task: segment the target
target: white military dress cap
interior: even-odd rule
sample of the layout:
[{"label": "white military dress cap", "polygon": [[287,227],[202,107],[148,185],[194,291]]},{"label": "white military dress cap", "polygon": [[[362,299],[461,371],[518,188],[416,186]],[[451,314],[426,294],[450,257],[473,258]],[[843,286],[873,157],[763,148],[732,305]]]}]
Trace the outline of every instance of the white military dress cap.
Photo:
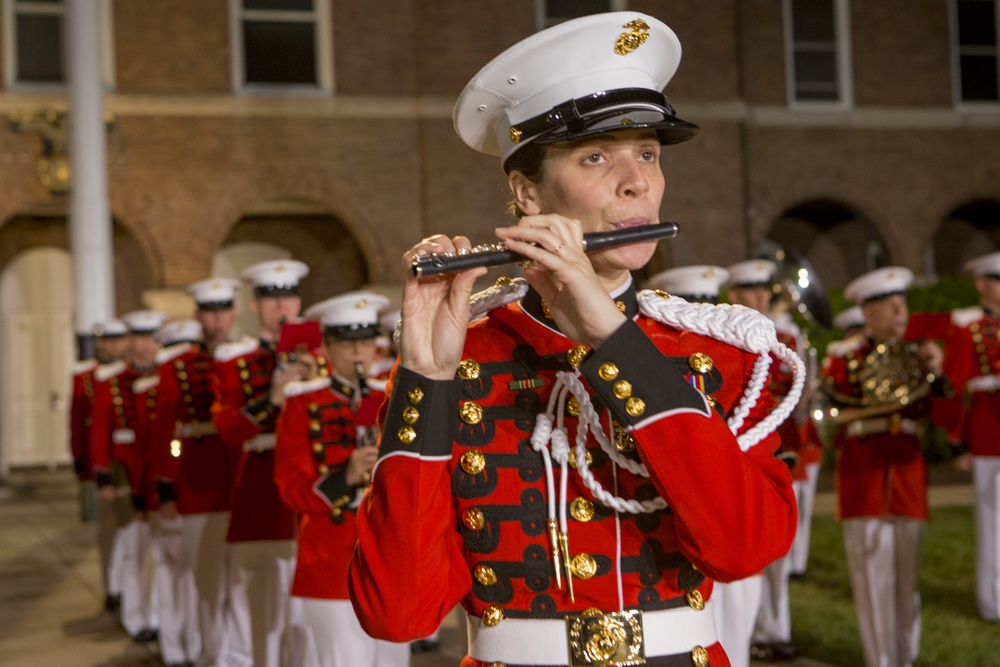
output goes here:
[{"label": "white military dress cap", "polygon": [[904,267],[892,266],[882,268],[866,273],[849,283],[844,291],[845,298],[855,303],[860,304],[898,294],[906,293],[913,281],[914,276],[912,271]]},{"label": "white military dress cap", "polygon": [[401,311],[397,309],[395,310],[383,312],[379,315],[379,319],[378,321],[383,330],[391,334],[395,329],[396,325],[401,321]]},{"label": "white military dress cap", "polygon": [[240,281],[230,278],[211,278],[190,284],[185,289],[186,293],[192,296],[198,306],[226,305],[226,307],[232,307],[235,297],[235,293],[241,286]]},{"label": "white military dress cap", "polygon": [[764,259],[754,259],[737,263],[728,267],[729,274],[728,285],[737,287],[768,286],[772,283],[774,274],[777,268],[774,262]]},{"label": "white military dress cap", "polygon": [[728,272],[725,268],[709,265],[694,265],[670,269],[656,274],[649,279],[646,285],[648,289],[658,289],[689,300],[717,299],[721,285],[725,284],[729,276]]},{"label": "white military dress cap", "polygon": [[112,319],[96,324],[93,328],[93,334],[99,338],[111,338],[125,336],[128,332],[128,326],[120,319]]},{"label": "white military dress cap", "polygon": [[656,129],[662,144],[677,143],[690,138],[698,131],[697,126],[677,118],[662,92],[680,63],[681,46],[674,32],[660,21],[643,13],[627,11],[592,15],[560,23],[520,41],[492,60],[469,82],[456,103],[453,116],[456,131],[466,144],[478,151],[506,159],[525,144],[568,141],[628,127]]},{"label": "white military dress cap", "polygon": [[353,291],[323,301],[313,305],[304,313],[307,318],[319,320],[326,331],[338,337],[347,339],[375,337],[378,333],[379,312],[391,303],[388,298],[378,293],[366,291]]},{"label": "white military dress cap", "polygon": [[1000,252],[994,252],[973,259],[966,262],[965,269],[976,276],[1000,276]]},{"label": "white military dress cap", "polygon": [[179,319],[167,322],[158,329],[154,336],[157,341],[163,345],[166,346],[181,342],[196,342],[201,340],[203,336],[203,328],[200,322],[190,319]]},{"label": "white military dress cap", "polygon": [[865,320],[862,308],[858,304],[848,308],[837,314],[833,319],[833,323],[836,328],[842,330],[846,330],[850,328],[864,326]]},{"label": "white military dress cap", "polygon": [[161,311],[151,310],[138,310],[122,315],[121,319],[123,320],[131,333],[136,334],[151,334],[158,330],[167,319],[167,315]]},{"label": "white military dress cap", "polygon": [[290,294],[295,292],[301,279],[310,273],[307,265],[300,261],[294,260],[271,260],[252,265],[243,270],[240,279],[251,284],[258,293],[264,292],[283,293]]}]

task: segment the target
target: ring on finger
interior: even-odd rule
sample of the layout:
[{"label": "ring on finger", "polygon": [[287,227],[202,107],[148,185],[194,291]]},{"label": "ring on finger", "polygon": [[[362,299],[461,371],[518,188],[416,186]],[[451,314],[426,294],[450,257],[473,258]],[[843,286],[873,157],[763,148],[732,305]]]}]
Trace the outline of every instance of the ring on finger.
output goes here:
[{"label": "ring on finger", "polygon": [[559,254],[562,248],[567,244],[564,240],[560,245],[555,248],[552,252],[556,254]]}]

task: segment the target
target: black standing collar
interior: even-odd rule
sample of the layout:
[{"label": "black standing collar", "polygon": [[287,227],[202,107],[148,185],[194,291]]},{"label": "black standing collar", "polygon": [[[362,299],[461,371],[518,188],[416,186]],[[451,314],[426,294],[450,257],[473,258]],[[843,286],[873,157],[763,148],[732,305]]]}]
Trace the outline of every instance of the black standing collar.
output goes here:
[{"label": "black standing collar", "polygon": [[[520,302],[522,309],[531,317],[544,326],[556,332],[561,333],[551,316],[546,305],[539,294],[530,286],[528,291]],[[626,283],[610,294],[618,307],[630,320],[634,320],[639,313],[639,309],[634,282],[630,275]]]}]

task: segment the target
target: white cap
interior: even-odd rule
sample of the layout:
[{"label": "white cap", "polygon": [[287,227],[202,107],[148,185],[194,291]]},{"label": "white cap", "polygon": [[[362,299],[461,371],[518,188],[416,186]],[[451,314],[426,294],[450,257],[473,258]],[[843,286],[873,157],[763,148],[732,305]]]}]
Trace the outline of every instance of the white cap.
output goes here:
[{"label": "white cap", "polygon": [[904,267],[892,266],[878,269],[867,273],[857,278],[847,285],[844,291],[844,297],[855,303],[860,304],[897,294],[905,294],[912,283],[914,276],[911,270]]},{"label": "white cap", "polygon": [[127,313],[121,317],[132,334],[152,334],[158,330],[167,319],[167,315],[161,311],[151,310],[140,310]]},{"label": "white cap", "polygon": [[729,275],[728,284],[733,287],[749,287],[764,286],[769,287],[773,281],[773,277],[777,267],[774,262],[764,259],[754,259],[737,263],[728,267]]},{"label": "white cap", "polygon": [[838,313],[833,319],[833,323],[836,328],[842,330],[846,330],[850,328],[864,326],[865,320],[862,308],[858,305],[854,305]]},{"label": "white cap", "polygon": [[554,143],[626,128],[655,128],[663,144],[676,143],[693,137],[698,127],[677,118],[662,92],[679,66],[682,49],[672,29],[653,17],[632,11],[591,15],[563,22],[526,38],[500,54],[478,72],[461,93],[453,112],[454,127],[462,140],[477,151],[501,157],[503,163],[519,148],[529,143]]},{"label": "white cap", "polygon": [[124,336],[128,334],[128,328],[124,322],[120,319],[112,319],[96,324],[93,328],[93,335],[99,338],[112,338]]},{"label": "white cap", "polygon": [[994,252],[969,260],[965,265],[965,269],[975,276],[1000,276],[1000,252]]},{"label": "white cap", "polygon": [[181,342],[196,342],[201,340],[203,336],[203,328],[200,322],[190,319],[180,319],[170,321],[161,326],[153,336],[160,343],[165,346]]},{"label": "white cap", "polygon": [[647,289],[662,290],[690,301],[714,301],[718,299],[720,286],[727,281],[729,274],[725,268],[709,265],[693,265],[666,270],[651,277],[646,284]]},{"label": "white cap", "polygon": [[229,278],[211,278],[206,280],[199,281],[189,285],[185,289],[186,293],[192,296],[199,308],[205,310],[221,310],[234,307],[235,293],[241,285],[240,281]]},{"label": "white cap", "polygon": [[323,325],[325,332],[341,339],[373,338],[378,335],[379,311],[385,308],[390,302],[388,298],[378,293],[366,291],[354,291],[328,299],[313,305],[306,311],[305,316],[311,319],[318,319]]},{"label": "white cap", "polygon": [[273,260],[255,264],[243,270],[240,279],[251,284],[258,296],[296,295],[299,281],[309,273],[308,265],[296,260]]}]

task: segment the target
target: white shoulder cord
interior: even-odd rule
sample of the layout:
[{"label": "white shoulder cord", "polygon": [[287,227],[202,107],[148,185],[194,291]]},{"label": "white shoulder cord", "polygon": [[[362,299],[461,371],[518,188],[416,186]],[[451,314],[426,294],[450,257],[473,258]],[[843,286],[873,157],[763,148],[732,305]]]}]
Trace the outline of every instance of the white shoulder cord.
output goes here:
[{"label": "white shoulder cord", "polygon": [[[638,294],[640,310],[648,316],[670,326],[710,337],[758,355],[746,391],[727,422],[732,433],[736,435],[750,411],[758,401],[769,374],[772,353],[793,368],[793,382],[790,392],[768,416],[749,430],[737,436],[737,441],[744,452],[759,443],[786,419],[798,401],[805,380],[804,365],[798,355],[776,339],[772,322],[754,310],[738,306],[690,303],[678,297],[663,298],[647,290]],[[567,389],[578,401],[580,409],[576,441],[576,464],[582,480],[600,502],[618,511],[634,514],[649,513],[666,508],[667,502],[660,496],[647,501],[627,500],[610,493],[595,479],[586,462],[586,434],[590,430],[601,447],[616,464],[641,477],[648,478],[650,474],[643,463],[624,457],[605,433],[587,392],[579,378],[579,372],[560,371],[545,414],[539,414],[531,439],[534,449],[545,452],[550,499],[554,490],[551,467],[545,446],[552,441],[552,457],[561,463],[563,470],[560,499],[560,528],[565,529],[565,484],[566,430],[562,426],[563,406]],[[553,431],[553,423],[558,413],[559,428]]]}]

